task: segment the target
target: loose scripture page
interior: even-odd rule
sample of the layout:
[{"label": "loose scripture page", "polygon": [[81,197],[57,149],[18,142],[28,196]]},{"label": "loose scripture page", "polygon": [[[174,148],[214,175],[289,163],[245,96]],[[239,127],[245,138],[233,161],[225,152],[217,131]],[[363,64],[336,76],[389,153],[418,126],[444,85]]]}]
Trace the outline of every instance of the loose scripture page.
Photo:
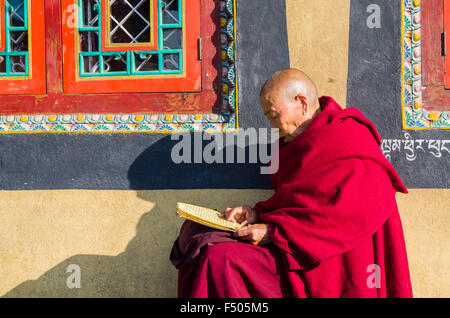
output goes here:
[{"label": "loose scripture page", "polygon": [[198,223],[204,224],[204,225],[225,230],[233,231],[240,227],[240,224],[231,222],[219,217],[220,212],[207,208],[189,204],[183,203],[177,203],[177,213],[181,216],[191,220]]}]

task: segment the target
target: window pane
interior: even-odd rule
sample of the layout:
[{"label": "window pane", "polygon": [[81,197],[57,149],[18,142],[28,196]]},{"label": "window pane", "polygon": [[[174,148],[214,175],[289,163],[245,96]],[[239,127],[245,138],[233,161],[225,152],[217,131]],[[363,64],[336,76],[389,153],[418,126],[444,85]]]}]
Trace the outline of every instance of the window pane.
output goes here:
[{"label": "window pane", "polygon": [[25,20],[25,12],[24,10],[26,6],[26,1],[22,0],[6,0],[8,1],[4,1],[11,7],[9,15],[10,26],[24,26],[26,25]]},{"label": "window pane", "polygon": [[28,64],[29,43],[28,22],[28,0],[4,0],[4,34],[2,34],[2,42],[4,39],[4,50],[0,54],[0,76],[27,76],[29,67]]},{"label": "window pane", "polygon": [[103,70],[105,73],[122,72],[127,72],[127,60],[125,52],[124,54],[118,54],[107,56],[103,56]]},{"label": "window pane", "polygon": [[164,29],[163,32],[163,38],[164,48],[165,50],[172,49],[182,49],[182,30],[180,29]]},{"label": "window pane", "polygon": [[11,73],[26,73],[27,67],[27,61],[26,56],[22,55],[17,55],[19,56],[10,56],[11,69]]},{"label": "window pane", "polygon": [[99,50],[99,43],[98,32],[96,31],[88,31],[86,32],[80,32],[80,47],[82,52],[98,52]]},{"label": "window pane", "polygon": [[82,59],[82,69],[83,73],[98,73],[100,69],[99,66],[99,56],[83,56]]},{"label": "window pane", "polygon": [[[81,15],[78,31],[80,47],[80,76],[111,76],[115,75],[132,76],[141,76],[157,74],[174,74],[183,72],[183,66],[181,62],[184,54],[183,39],[184,35],[182,26],[181,0],[105,0],[101,1],[91,0],[79,0],[81,4]],[[158,21],[151,21],[156,16],[163,17]],[[108,19],[106,24],[100,23],[101,19]]]},{"label": "window pane", "polygon": [[150,16],[150,0],[109,0],[110,14],[110,43],[141,43],[150,42],[151,29]]},{"label": "window pane", "polygon": [[179,70],[180,66],[179,59],[179,54],[165,54],[163,55],[164,63],[164,70]]},{"label": "window pane", "polygon": [[10,32],[10,39],[11,43],[10,44],[10,50],[13,51],[23,51],[27,52],[28,50],[28,32],[26,31],[14,31]]},{"label": "window pane", "polygon": [[159,55],[157,54],[147,54],[143,53],[145,54],[135,54],[135,64],[136,66],[134,72],[139,72],[158,71],[159,67]]},{"label": "window pane", "polygon": [[180,24],[180,13],[179,0],[162,0],[162,23],[165,24]]},{"label": "window pane", "polygon": [[82,2],[83,20],[82,24],[86,27],[93,27],[98,26],[98,14],[99,12],[98,7],[99,5],[97,0],[86,0]]}]

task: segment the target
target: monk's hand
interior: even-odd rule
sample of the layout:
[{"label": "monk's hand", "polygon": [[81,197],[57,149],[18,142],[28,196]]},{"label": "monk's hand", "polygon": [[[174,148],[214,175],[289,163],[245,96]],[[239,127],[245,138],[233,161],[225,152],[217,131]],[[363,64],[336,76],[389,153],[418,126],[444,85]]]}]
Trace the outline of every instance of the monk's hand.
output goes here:
[{"label": "monk's hand", "polygon": [[234,232],[234,236],[246,241],[254,245],[262,245],[266,244],[271,243],[270,236],[269,238],[267,224],[259,223],[254,224],[239,228]]},{"label": "monk's hand", "polygon": [[258,218],[257,215],[256,211],[254,210],[249,206],[238,206],[240,207],[231,208],[227,207],[225,211],[220,214],[219,216],[224,218],[229,221],[236,223],[240,223],[243,227],[249,224],[256,223]]}]

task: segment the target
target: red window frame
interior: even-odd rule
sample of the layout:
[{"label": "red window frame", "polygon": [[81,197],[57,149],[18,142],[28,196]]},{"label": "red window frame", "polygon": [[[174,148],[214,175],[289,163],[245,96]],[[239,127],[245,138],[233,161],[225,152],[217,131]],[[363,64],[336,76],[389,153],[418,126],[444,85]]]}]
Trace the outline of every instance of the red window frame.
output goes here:
[{"label": "red window frame", "polygon": [[[96,79],[78,77],[74,70],[78,69],[78,55],[76,41],[77,30],[66,23],[62,23],[62,43],[65,48],[63,58],[63,71],[64,93],[69,94],[123,93],[154,92],[197,92],[201,90],[201,64],[198,58],[198,46],[200,35],[200,0],[186,0],[184,7],[185,13],[184,30],[186,37],[186,46],[184,49],[184,62],[187,64],[183,67],[185,74],[181,75],[167,75],[139,76],[132,79],[104,79],[94,78]],[[63,16],[67,17],[67,19],[72,20],[71,15],[75,16],[76,22],[78,15],[76,12],[66,12],[71,9],[79,0],[62,0]],[[105,31],[105,19],[103,19],[102,27]],[[107,1],[103,1],[103,8],[106,8]],[[105,43],[105,36],[102,36],[102,42]],[[153,3],[158,1],[152,0]]]},{"label": "red window frame", "polygon": [[[449,109],[450,103],[450,90],[445,88],[450,88],[450,49],[449,45],[450,41],[450,32],[449,10],[450,0],[429,0],[421,2],[422,10],[422,30],[423,34],[422,41],[422,66],[423,70],[422,85],[426,88],[422,90],[423,108],[429,111],[444,111]],[[446,33],[447,52],[447,56],[443,56],[442,37]]]},{"label": "red window frame", "polygon": [[[29,22],[28,38],[29,40],[29,76],[9,77],[0,77],[0,102],[6,99],[17,103],[17,97],[7,97],[10,95],[22,94],[25,92],[36,95],[45,94],[46,92],[45,71],[45,58],[46,54],[45,49],[45,44],[40,35],[45,33],[44,20],[44,5],[43,1],[35,1],[31,8],[31,3],[28,8]],[[0,0],[0,32],[1,36],[0,41],[0,50],[4,51],[6,46],[5,39],[5,13],[4,9],[5,5],[5,0]],[[11,106],[2,103],[0,107],[0,113]]]},{"label": "red window frame", "polygon": [[445,49],[446,53],[445,58],[445,88],[450,89],[450,0],[444,0],[444,32],[446,38],[445,39],[446,48]]},{"label": "red window frame", "polygon": [[[186,8],[190,7],[191,1],[199,3],[200,15],[198,22],[200,26],[201,48],[201,61],[198,61],[197,48],[198,43],[196,39],[188,44],[195,47],[195,57],[200,68],[201,78],[197,79],[196,85],[201,89],[197,92],[189,92],[188,88],[180,86],[180,92],[151,92],[147,90],[137,93],[126,92],[112,93],[100,93],[94,90],[90,93],[84,94],[67,94],[64,89],[66,79],[63,75],[63,69],[67,66],[63,57],[65,53],[63,49],[63,37],[68,36],[62,32],[62,20],[68,17],[63,15],[62,4],[68,0],[48,0],[35,2],[43,3],[44,9],[41,16],[45,16],[45,26],[43,22],[38,28],[43,31],[39,34],[45,34],[45,51],[44,59],[41,64],[46,71],[46,81],[47,93],[42,96],[35,95],[25,88],[21,90],[23,95],[13,97],[8,95],[0,95],[0,114],[60,114],[83,113],[120,113],[124,114],[139,113],[210,113],[220,105],[219,96],[220,79],[218,75],[218,70],[220,66],[220,46],[219,37],[220,5],[213,0],[187,0]],[[158,85],[167,84],[168,79],[162,79]],[[103,83],[118,88],[119,84]],[[134,84],[142,86],[141,83],[134,82]]]}]

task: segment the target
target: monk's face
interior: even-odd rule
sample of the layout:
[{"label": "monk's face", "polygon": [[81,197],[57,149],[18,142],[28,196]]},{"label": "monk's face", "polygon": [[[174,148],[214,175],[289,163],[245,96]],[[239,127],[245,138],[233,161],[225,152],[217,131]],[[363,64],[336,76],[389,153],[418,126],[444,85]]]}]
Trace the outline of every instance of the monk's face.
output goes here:
[{"label": "monk's face", "polygon": [[271,128],[278,128],[280,137],[284,139],[287,143],[296,137],[299,129],[307,119],[303,111],[302,101],[296,96],[289,96],[288,92],[282,88],[275,87],[269,90],[260,96],[261,105],[265,115],[270,122]]}]

